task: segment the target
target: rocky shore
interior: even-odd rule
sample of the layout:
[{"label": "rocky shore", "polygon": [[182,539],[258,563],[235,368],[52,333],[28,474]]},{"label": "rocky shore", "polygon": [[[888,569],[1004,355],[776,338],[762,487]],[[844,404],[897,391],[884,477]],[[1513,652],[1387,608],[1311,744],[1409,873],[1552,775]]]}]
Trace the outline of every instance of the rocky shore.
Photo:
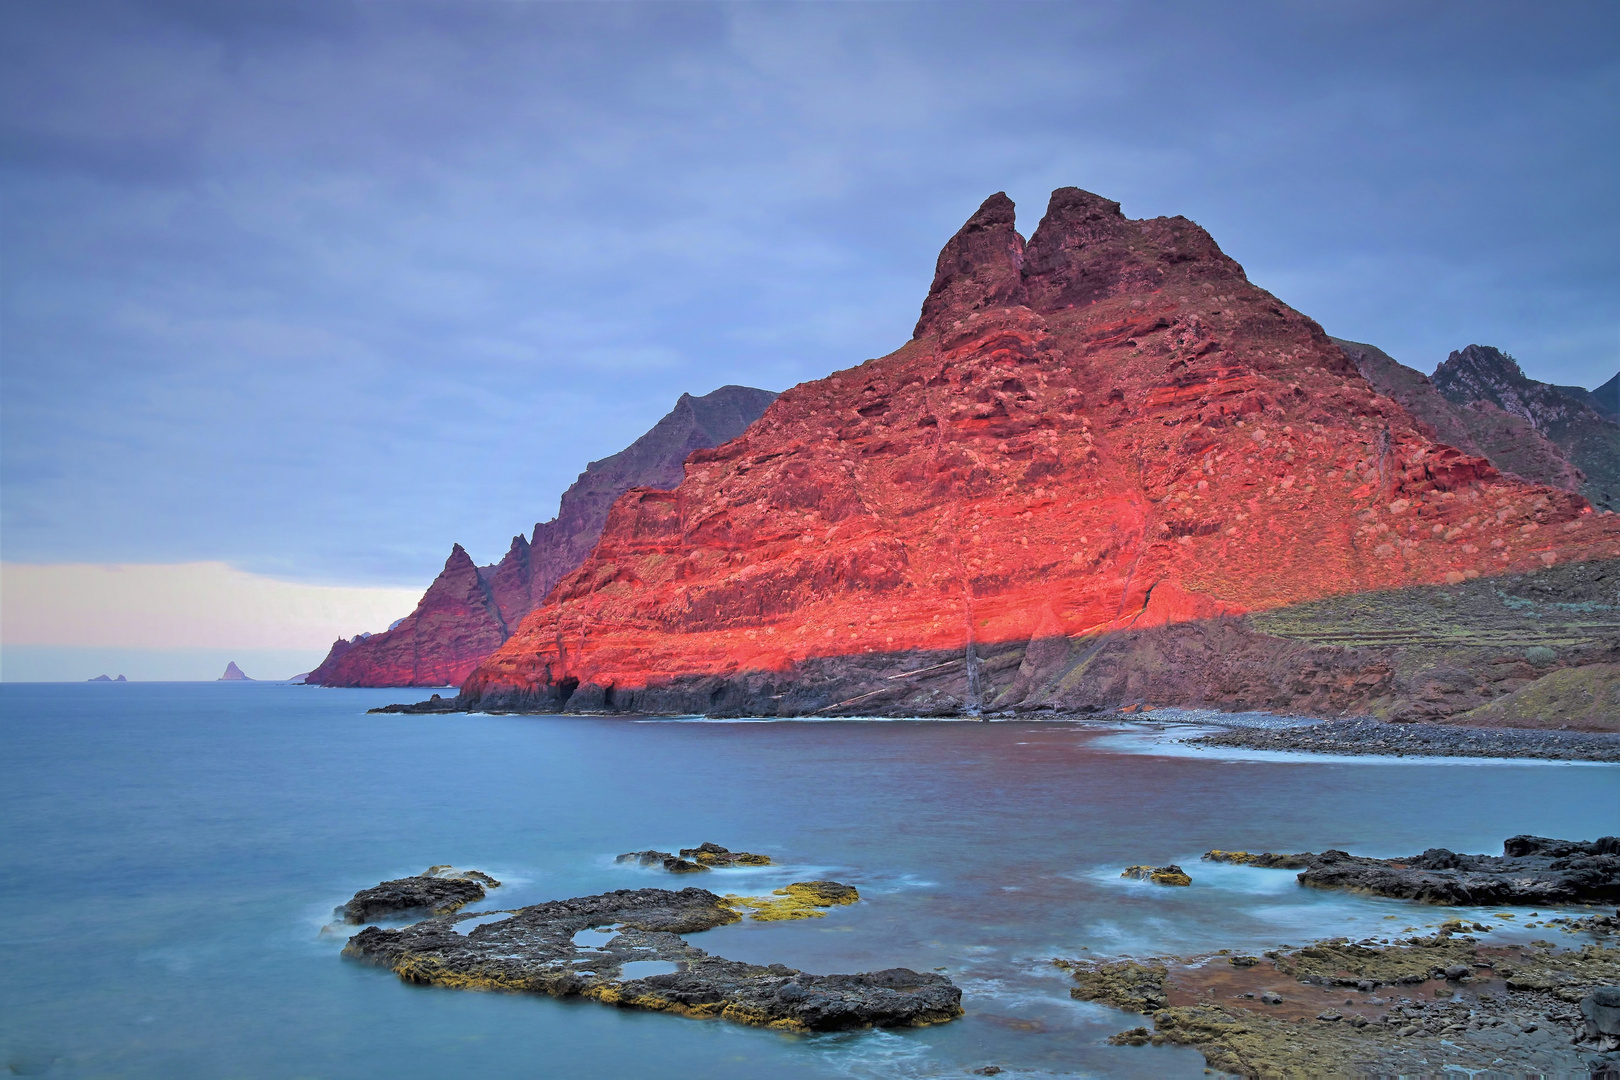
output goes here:
[{"label": "rocky shore", "polygon": [[1114,1045],[1181,1044],[1199,1049],[1211,1069],[1243,1076],[1322,1075],[1437,1075],[1454,1069],[1492,1075],[1620,1076],[1620,1009],[1608,1003],[1620,1001],[1620,949],[1598,942],[1562,951],[1548,942],[1489,948],[1465,934],[1446,930],[1379,948],[1337,939],[1296,950],[1268,952],[1263,958],[1228,954],[1106,962],[1057,960],[1076,980],[1071,996],[1150,1016],[1152,1022],[1114,1035]]},{"label": "rocky shore", "polygon": [[459,871],[448,865],[435,865],[420,875],[382,882],[375,886],[361,891],[334,912],[347,923],[358,925],[377,919],[413,914],[447,915],[486,897],[486,888],[498,888],[501,882],[477,870]]},{"label": "rocky shore", "polygon": [[[441,915],[398,930],[369,926],[348,940],[344,956],[389,968],[407,982],[456,988],[535,992],[557,997],[582,997],[617,1006],[803,1031],[928,1025],[961,1016],[961,990],[944,976],[901,968],[855,974],[814,975],[779,964],[753,965],[710,955],[680,937],[741,920],[740,908],[768,921],[795,916],[770,912],[776,898],[721,897],[702,888],[625,890],[534,905],[507,912]],[[829,907],[857,901],[855,889],[831,881],[794,884],[781,891],[796,907]]]},{"label": "rocky shore", "polygon": [[1186,740],[1189,745],[1352,755],[1435,756],[1497,758],[1523,758],[1571,761],[1620,762],[1620,734],[1526,729],[1476,728],[1434,723],[1390,723],[1366,717],[1332,720],[1294,727],[1265,728],[1244,726]]},{"label": "rocky shore", "polygon": [[1318,888],[1333,888],[1444,905],[1549,905],[1620,902],[1620,837],[1603,837],[1591,842],[1569,841],[1520,834],[1504,841],[1502,856],[1460,854],[1444,848],[1431,848],[1419,855],[1396,859],[1371,858],[1331,849],[1321,853],[1279,854],[1213,850],[1202,855],[1205,861],[1303,871],[1297,876],[1301,885]]}]

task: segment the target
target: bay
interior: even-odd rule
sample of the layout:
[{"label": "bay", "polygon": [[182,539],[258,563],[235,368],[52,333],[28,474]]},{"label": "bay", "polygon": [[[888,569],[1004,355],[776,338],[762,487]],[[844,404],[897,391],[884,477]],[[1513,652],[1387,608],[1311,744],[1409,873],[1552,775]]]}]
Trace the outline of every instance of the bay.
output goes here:
[{"label": "bay", "polygon": [[[0,1064],[23,1074],[84,1077],[351,1077],[355,1076],[784,1077],[954,1076],[991,1064],[1011,1075],[1202,1075],[1202,1058],[1190,1049],[1109,1047],[1103,1040],[1139,1018],[1072,999],[1051,958],[1255,950],[1337,934],[1376,935],[1436,924],[1455,910],[1303,889],[1290,873],[1199,863],[1205,849],[1347,850],[1390,857],[1434,846],[1494,853],[1515,832],[1584,839],[1614,830],[1620,775],[1615,766],[1294,758],[1253,753],[1219,756],[1169,744],[1152,726],[1055,722],[726,722],[628,718],[368,715],[366,709],[413,693],[250,684],[0,684]],[[713,954],[822,972],[941,967],[963,988],[966,1017],[938,1028],[804,1036],[543,998],[414,987],[338,956],[350,928],[331,929],[332,909],[359,889],[436,863],[485,870],[505,882],[477,911],[629,887],[693,885],[756,896],[794,880],[829,878],[858,886],[863,902],[802,923],[739,923],[689,938]],[[697,881],[613,863],[615,853],[704,842],[771,854],[778,867],[710,872]],[[1170,862],[1188,869],[1195,884],[1175,890],[1118,878],[1126,864]]]}]

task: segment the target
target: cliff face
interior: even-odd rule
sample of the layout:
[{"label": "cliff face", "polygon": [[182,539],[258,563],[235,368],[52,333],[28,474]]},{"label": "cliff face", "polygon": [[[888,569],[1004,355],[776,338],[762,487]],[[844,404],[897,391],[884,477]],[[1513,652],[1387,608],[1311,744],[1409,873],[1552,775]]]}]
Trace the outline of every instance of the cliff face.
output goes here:
[{"label": "cliff face", "polygon": [[777,396],[773,392],[730,385],[698,398],[684,393],[672,411],[624,451],[590,465],[562,497],[558,517],[535,526],[532,540],[516,535],[500,563],[476,568],[459,543],[413,613],[385,632],[336,641],[324,662],[306,677],[305,683],[333,686],[438,686],[461,683],[510,633],[563,576],[576,569],[596,543],[614,500],[633,487],[671,487],[680,481],[681,464],[693,450],[719,445],[741,434]]},{"label": "cliff face", "polygon": [[1488,459],[1496,468],[1535,483],[1546,484],[1572,491],[1580,491],[1586,477],[1568,458],[1562,448],[1541,432],[1529,418],[1508,412],[1492,401],[1462,395],[1459,403],[1442,394],[1430,378],[1404,365],[1372,345],[1333,339],[1355,363],[1372,388],[1398,402],[1440,442]]},{"label": "cliff face", "polygon": [[[597,548],[463,685],[461,707],[811,712],[824,711],[948,712],[976,706],[1101,705],[1171,693],[1183,700],[1253,701],[1263,691],[1210,664],[1172,691],[1144,675],[1216,645],[1179,637],[1153,661],[1151,640],[1099,682],[1093,663],[1108,643],[1181,626],[1237,626],[1231,618],[1348,592],[1454,582],[1620,553],[1620,523],[1571,492],[1503,477],[1484,459],[1441,444],[1398,403],[1376,392],[1320,327],[1252,284],[1203,229],[1183,218],[1128,220],[1109,199],[1060,188],[1028,244],[1017,234],[1005,195],[990,198],[943,251],[914,339],[890,355],[786,391],[740,439],[693,454],[675,491],[633,489],[615,503]],[[1281,696],[1342,707],[1366,700],[1382,677],[1337,661],[1316,666],[1321,682]],[[1298,669],[1285,639],[1265,662]]]},{"label": "cliff face", "polygon": [[[1526,378],[1515,359],[1490,346],[1471,345],[1450,355],[1431,376],[1435,388],[1449,400],[1502,430],[1495,449],[1504,456],[1526,442],[1520,425],[1507,426],[1497,420],[1497,412],[1519,419],[1559,448],[1565,458],[1582,473],[1575,487],[1601,509],[1620,509],[1620,424],[1594,407],[1594,399],[1602,400],[1608,386],[1590,394],[1581,388],[1560,387]],[[1482,443],[1481,449],[1501,463],[1491,446]]]}]

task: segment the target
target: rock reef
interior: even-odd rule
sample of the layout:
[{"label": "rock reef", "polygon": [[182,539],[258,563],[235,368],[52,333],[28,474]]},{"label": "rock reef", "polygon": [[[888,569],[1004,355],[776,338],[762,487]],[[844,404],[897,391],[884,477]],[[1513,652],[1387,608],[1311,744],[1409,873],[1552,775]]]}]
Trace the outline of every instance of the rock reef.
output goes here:
[{"label": "rock reef", "polygon": [[616,859],[617,863],[635,863],[641,866],[660,866],[672,873],[700,872],[707,869],[741,866],[767,866],[773,864],[769,856],[746,852],[733,852],[722,846],[706,841],[697,847],[680,849],[678,856],[669,852],[650,850],[620,854]]},{"label": "rock reef", "polygon": [[435,865],[419,876],[387,881],[356,893],[353,898],[334,912],[349,924],[362,924],[376,919],[423,913],[443,915],[456,911],[468,904],[486,898],[486,888],[499,887],[500,881],[479,871],[459,871],[447,865]]},{"label": "rock reef", "polygon": [[1405,859],[1375,859],[1332,849],[1319,853],[1279,854],[1213,850],[1202,856],[1207,861],[1272,868],[1301,870],[1298,881],[1309,887],[1342,889],[1441,905],[1545,905],[1620,901],[1620,837],[1604,837],[1592,842],[1565,841],[1521,834],[1505,841],[1502,856],[1461,854],[1439,847]]},{"label": "rock reef", "polygon": [[1153,1024],[1124,1031],[1108,1040],[1116,1045],[1179,1044],[1199,1049],[1211,1069],[1242,1076],[1344,1075],[1437,1075],[1452,1069],[1492,1075],[1611,1075],[1603,1070],[1620,1070],[1620,1059],[1609,1055],[1620,1043],[1609,1031],[1620,1012],[1604,1003],[1620,1000],[1620,949],[1597,944],[1561,951],[1550,943],[1489,948],[1449,929],[1382,948],[1336,939],[1299,949],[1267,953],[1265,958],[1212,956],[1111,961],[1058,960],[1075,981],[1072,996],[1151,1016]]},{"label": "rock reef", "polygon": [[[623,890],[523,907],[494,922],[488,914],[439,916],[396,931],[369,927],[349,939],[344,956],[387,967],[409,982],[458,988],[536,992],[558,997],[584,997],[612,1005],[802,1031],[823,1031],[872,1026],[916,1026],[948,1021],[961,1014],[961,991],[944,976],[898,968],[859,974],[814,975],[778,964],[759,966],[715,957],[680,937],[740,920],[730,901],[704,889],[688,888]],[[674,971],[637,976],[633,963],[658,960],[676,966]],[[598,945],[575,944],[576,935],[593,930],[607,931]],[[468,919],[482,920],[467,933],[458,933],[457,924]]]},{"label": "rock reef", "polygon": [[1169,886],[1191,886],[1191,877],[1178,865],[1170,864],[1160,867],[1141,865],[1127,867],[1120,875],[1125,878],[1150,881],[1155,884]]}]

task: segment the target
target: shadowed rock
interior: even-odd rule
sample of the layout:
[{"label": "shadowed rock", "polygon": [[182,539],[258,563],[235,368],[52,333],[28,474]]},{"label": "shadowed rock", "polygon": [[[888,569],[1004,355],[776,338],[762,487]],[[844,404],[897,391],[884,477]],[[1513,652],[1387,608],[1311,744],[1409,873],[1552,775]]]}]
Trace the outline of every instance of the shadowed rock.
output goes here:
[{"label": "shadowed rock", "polygon": [[1319,853],[1277,854],[1211,850],[1202,857],[1208,861],[1301,870],[1299,883],[1318,888],[1336,888],[1444,905],[1543,905],[1620,900],[1620,837],[1604,837],[1590,843],[1521,835],[1505,840],[1503,856],[1461,854],[1442,848],[1432,848],[1419,855],[1401,859],[1374,859],[1332,849]]},{"label": "shadowed rock", "polygon": [[422,875],[388,881],[361,891],[336,911],[349,924],[362,924],[374,919],[419,913],[448,914],[485,897],[487,887],[499,887],[500,881],[478,871],[458,871],[447,865],[435,865]]}]

